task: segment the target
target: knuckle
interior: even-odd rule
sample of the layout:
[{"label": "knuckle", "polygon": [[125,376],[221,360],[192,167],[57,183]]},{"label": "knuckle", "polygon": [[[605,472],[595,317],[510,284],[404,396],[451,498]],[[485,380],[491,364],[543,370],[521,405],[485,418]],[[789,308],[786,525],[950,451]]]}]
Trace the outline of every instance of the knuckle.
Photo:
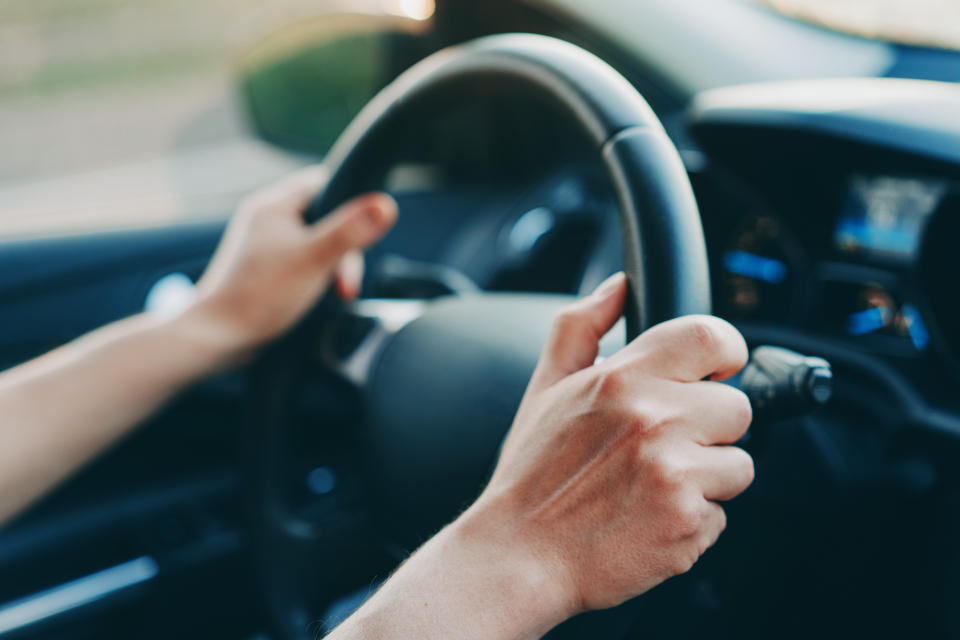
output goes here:
[{"label": "knuckle", "polygon": [[701,536],[699,544],[698,555],[701,555],[714,545],[719,538],[726,529],[727,525],[727,516],[725,510],[718,506],[710,514],[713,521],[710,527],[706,528]]},{"label": "knuckle", "polygon": [[553,328],[556,333],[563,336],[572,336],[582,331],[585,324],[585,320],[583,312],[575,305],[570,305],[560,310],[555,316],[553,320]]},{"label": "knuckle", "polygon": [[742,428],[744,433],[751,423],[753,418],[753,410],[748,396],[741,390],[732,387],[728,387],[730,391],[729,411],[733,418],[734,422]]},{"label": "knuckle", "polygon": [[338,258],[349,251],[358,248],[363,244],[365,237],[365,231],[357,215],[350,211],[345,211],[326,219],[314,244],[318,261],[324,262]]},{"label": "knuckle", "polygon": [[[652,458],[650,465],[651,476],[655,486],[671,491],[677,491],[685,485],[689,475],[689,469],[677,456],[661,453]],[[677,511],[678,514],[685,509],[681,506]]]},{"label": "knuckle", "polygon": [[751,485],[755,478],[755,467],[753,458],[744,450],[740,448],[733,448],[738,458],[737,468],[741,474],[741,480],[740,484],[744,489]]},{"label": "knuckle", "polygon": [[706,316],[697,316],[691,319],[687,327],[687,339],[697,350],[711,354],[720,352],[723,343],[723,339],[713,319]]},{"label": "knuckle", "polygon": [[[642,452],[653,436],[659,429],[661,422],[647,412],[630,409],[624,419],[630,428],[630,432],[634,439],[640,452]],[[657,460],[655,458],[653,468],[657,478],[659,478],[662,471]]]},{"label": "knuckle", "polygon": [[647,441],[649,435],[657,430],[659,423],[653,416],[641,411],[631,411],[627,417],[628,422],[632,433],[639,441],[643,442]]},{"label": "knuckle", "polygon": [[681,575],[690,571],[699,558],[697,550],[690,545],[686,545],[673,555],[671,567],[669,569],[673,575]]},{"label": "knuckle", "polygon": [[723,508],[719,508],[717,517],[718,521],[717,531],[717,535],[713,537],[710,541],[711,546],[718,536],[726,530],[728,522],[726,512]]},{"label": "knuckle", "polygon": [[356,228],[348,221],[331,227],[327,233],[326,242],[320,243],[322,257],[327,258],[329,254],[339,255],[344,253],[358,245]]},{"label": "knuckle", "polygon": [[673,518],[673,527],[674,535],[679,539],[686,539],[695,537],[701,532],[705,518],[704,508],[695,501],[690,499],[679,502],[675,507]]},{"label": "knuckle", "polygon": [[628,389],[628,377],[621,367],[603,367],[598,373],[596,380],[597,394],[600,400],[605,402],[613,398],[622,396]]}]

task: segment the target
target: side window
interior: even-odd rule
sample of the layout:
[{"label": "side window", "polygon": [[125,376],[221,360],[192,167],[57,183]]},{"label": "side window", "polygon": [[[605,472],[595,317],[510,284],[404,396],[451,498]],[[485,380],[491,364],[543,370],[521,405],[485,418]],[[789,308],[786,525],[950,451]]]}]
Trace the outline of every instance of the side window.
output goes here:
[{"label": "side window", "polygon": [[0,4],[0,237],[69,232],[224,217],[242,195],[321,155],[356,111],[392,74],[396,48],[430,29],[433,0],[7,0]]}]

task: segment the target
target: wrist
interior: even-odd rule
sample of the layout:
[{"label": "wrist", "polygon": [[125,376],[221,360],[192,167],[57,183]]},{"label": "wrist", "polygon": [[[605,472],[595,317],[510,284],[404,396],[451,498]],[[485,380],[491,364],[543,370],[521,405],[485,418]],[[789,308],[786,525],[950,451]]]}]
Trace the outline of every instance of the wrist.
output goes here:
[{"label": "wrist", "polygon": [[166,320],[168,327],[190,345],[203,363],[204,374],[212,374],[242,363],[250,357],[256,347],[243,334],[226,314],[218,312],[215,304],[210,299],[198,298],[178,315]]},{"label": "wrist", "polygon": [[497,525],[493,514],[481,508],[472,508],[420,548],[360,610],[334,631],[331,637],[337,640],[406,638],[415,637],[425,640],[530,640],[541,637],[575,612],[559,590],[553,576],[537,558],[503,535],[509,533]]},{"label": "wrist", "polygon": [[516,528],[516,521],[503,516],[506,512],[499,505],[480,499],[449,527],[450,545],[468,558],[472,557],[477,571],[489,577],[488,591],[496,596],[510,631],[501,637],[514,639],[527,638],[540,638],[551,629],[579,612],[577,600],[568,588],[568,581],[548,556],[539,552],[535,545],[528,543]]}]

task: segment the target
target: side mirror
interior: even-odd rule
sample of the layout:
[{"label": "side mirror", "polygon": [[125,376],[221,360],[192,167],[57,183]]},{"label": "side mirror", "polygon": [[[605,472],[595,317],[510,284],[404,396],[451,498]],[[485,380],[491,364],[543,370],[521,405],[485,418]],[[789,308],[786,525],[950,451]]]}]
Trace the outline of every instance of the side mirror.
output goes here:
[{"label": "side mirror", "polygon": [[333,14],[296,25],[273,34],[249,52],[241,61],[239,87],[255,132],[266,141],[291,151],[315,154],[326,152],[349,122],[374,95],[406,68],[430,52],[426,35],[431,23],[405,18],[349,14]]}]

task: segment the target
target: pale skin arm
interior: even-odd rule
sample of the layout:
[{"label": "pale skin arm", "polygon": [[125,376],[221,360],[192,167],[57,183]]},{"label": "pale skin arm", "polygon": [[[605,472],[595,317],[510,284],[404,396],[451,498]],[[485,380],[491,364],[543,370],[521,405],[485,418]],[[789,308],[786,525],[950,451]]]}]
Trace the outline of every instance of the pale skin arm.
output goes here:
[{"label": "pale skin arm", "polygon": [[0,374],[0,523],[9,519],[120,438],[190,383],[244,361],[255,349],[295,324],[312,306],[333,281],[342,297],[355,297],[362,274],[362,259],[359,251],[378,240],[392,226],[397,214],[395,203],[387,196],[374,194],[355,199],[313,226],[304,224],[301,213],[325,180],[322,168],[310,168],[245,200],[232,221],[208,270],[198,284],[197,300],[178,317],[162,319],[144,313],[116,322],[34,360]]}]

